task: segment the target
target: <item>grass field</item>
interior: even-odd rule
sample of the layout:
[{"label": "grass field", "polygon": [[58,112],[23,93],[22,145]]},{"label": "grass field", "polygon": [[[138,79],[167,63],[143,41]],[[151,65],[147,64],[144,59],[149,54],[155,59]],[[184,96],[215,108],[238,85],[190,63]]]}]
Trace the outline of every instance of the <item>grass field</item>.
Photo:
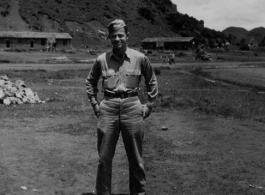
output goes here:
[{"label": "grass field", "polygon": [[228,69],[230,70],[225,69],[221,69],[215,70],[217,69],[212,69],[208,71],[212,76],[214,79],[225,80],[233,82],[244,85],[244,84],[249,85],[258,86],[256,87],[261,87],[265,88],[265,68],[261,68],[253,66],[254,67],[248,66],[250,67],[239,67]]},{"label": "grass field", "polygon": [[94,55],[90,55],[89,50],[70,50],[72,51],[68,51],[62,52],[63,51],[53,52],[42,51],[36,52],[37,51],[19,52],[10,52],[0,51],[0,63],[39,63],[37,64],[44,63],[79,63],[83,61],[86,63],[90,60],[94,60],[96,57],[96,55],[101,53],[103,51],[96,51]]}]

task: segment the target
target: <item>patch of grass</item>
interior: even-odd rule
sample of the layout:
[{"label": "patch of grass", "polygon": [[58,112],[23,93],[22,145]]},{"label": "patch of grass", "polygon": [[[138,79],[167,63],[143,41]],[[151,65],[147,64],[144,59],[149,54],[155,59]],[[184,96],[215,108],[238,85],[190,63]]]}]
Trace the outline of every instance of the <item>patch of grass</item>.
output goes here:
[{"label": "patch of grass", "polygon": [[59,133],[66,134],[74,136],[78,136],[91,135],[95,135],[95,130],[91,131],[91,126],[95,126],[95,124],[91,124],[91,120],[85,119],[81,120],[77,121],[79,122],[73,123],[60,125],[60,126],[56,128],[52,127],[51,126],[51,130]]},{"label": "patch of grass", "polygon": [[189,71],[192,73],[196,75],[205,76],[209,76],[209,74],[207,72],[203,71],[203,68],[199,66],[193,68]]},{"label": "patch of grass", "polygon": [[[199,69],[195,69],[193,72],[199,75],[187,75],[177,70],[161,70],[161,74],[157,75],[159,86],[159,95],[154,110],[157,111],[171,109],[182,109],[191,108],[197,111],[202,111],[211,114],[219,114],[225,116],[231,116],[237,118],[257,120],[261,122],[265,122],[264,117],[265,115],[264,94],[259,94],[254,90],[252,90],[246,86],[236,85],[227,86],[217,82],[209,82],[203,79],[200,75],[204,75],[203,70]],[[209,72],[205,75],[209,76]]]},{"label": "patch of grass", "polygon": [[[185,74],[179,69],[160,69],[161,74],[157,76],[159,87],[159,94],[154,108],[154,112],[158,111],[180,109],[193,109],[199,112],[205,112],[211,114],[219,114],[225,116],[230,116],[243,119],[247,118],[261,122],[265,122],[265,115],[264,94],[257,93],[257,90],[252,90],[246,86],[236,85],[226,85],[216,82],[209,82],[202,77],[204,71],[199,68],[197,69],[192,69],[194,74]],[[85,79],[89,72],[88,68],[87,70],[64,70],[51,72],[43,70],[24,70],[0,71],[0,75],[7,74],[11,80],[20,79],[25,81],[27,86],[32,87],[38,94],[41,100],[47,100],[46,104],[30,105],[16,105],[13,107],[2,107],[6,109],[1,109],[1,116],[9,116],[13,114],[23,117],[37,117],[62,115],[84,115],[90,107],[87,101],[87,97],[85,91]],[[146,89],[144,85],[144,80],[140,85],[140,89],[139,95],[142,102],[147,102]],[[100,100],[103,94],[100,93]],[[209,76],[210,72],[205,75]]]},{"label": "patch of grass", "polygon": [[39,70],[5,70],[0,71],[0,75],[7,75],[9,78],[13,80],[20,79],[26,82],[42,83],[52,79],[59,80],[71,79],[78,78],[85,78],[87,77],[89,73],[89,69],[75,69],[67,70],[53,71],[49,71],[41,69],[37,69]]}]

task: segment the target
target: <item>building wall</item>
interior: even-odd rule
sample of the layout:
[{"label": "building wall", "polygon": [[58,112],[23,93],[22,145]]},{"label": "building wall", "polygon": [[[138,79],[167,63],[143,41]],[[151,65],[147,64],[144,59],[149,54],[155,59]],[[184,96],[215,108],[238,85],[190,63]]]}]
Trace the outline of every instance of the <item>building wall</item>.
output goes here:
[{"label": "building wall", "polygon": [[56,45],[60,47],[71,46],[71,40],[67,39],[57,39],[56,41]]},{"label": "building wall", "polygon": [[[192,49],[192,41],[188,42],[165,42],[164,45],[164,49],[167,50],[188,50]],[[162,49],[156,47],[156,43],[154,42],[143,42],[142,44],[142,48],[145,49]]]},{"label": "building wall", "polygon": [[[42,39],[38,38],[0,38],[0,48],[22,48],[26,49],[35,48],[46,48],[47,44],[47,39],[43,38]],[[71,40],[69,39],[56,39],[56,43],[53,45],[57,48],[62,48],[69,47],[71,44]]]},{"label": "building wall", "polygon": [[189,42],[165,42],[164,45],[165,50],[187,50],[191,49],[191,43]]},{"label": "building wall", "polygon": [[156,43],[154,42],[145,42],[143,43],[142,44],[142,48],[145,49],[156,49]]}]

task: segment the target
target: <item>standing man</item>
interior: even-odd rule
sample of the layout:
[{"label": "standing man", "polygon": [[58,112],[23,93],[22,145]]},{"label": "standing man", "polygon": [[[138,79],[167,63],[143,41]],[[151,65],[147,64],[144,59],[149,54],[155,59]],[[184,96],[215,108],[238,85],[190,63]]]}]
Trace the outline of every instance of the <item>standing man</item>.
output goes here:
[{"label": "standing man", "polygon": [[172,65],[170,64],[175,64],[174,58],[175,60],[175,54],[172,52],[170,52],[169,57],[169,64]]},{"label": "standing man", "polygon": [[171,65],[171,53],[169,53],[167,57],[167,60],[170,65]]},{"label": "standing man", "polygon": [[[143,120],[150,115],[155,100],[158,93],[157,80],[149,60],[145,55],[135,50],[131,49],[127,46],[127,41],[129,37],[129,33],[126,25],[123,20],[117,19],[108,24],[109,38],[112,44],[112,50],[98,56],[86,80],[86,91],[95,114],[98,118],[97,130],[98,140],[97,146],[98,148],[99,160],[96,183],[96,195],[111,195],[111,186],[112,162],[120,132],[123,140],[129,163],[129,186],[131,195],[145,195],[145,187],[146,181],[142,155],[142,150],[144,134]],[[145,79],[145,83],[148,97],[148,102],[142,105],[138,97],[139,86],[142,75]],[[102,88],[104,95],[104,99],[99,103],[97,99],[97,94],[98,90],[97,85],[100,77],[102,77]]]},{"label": "standing man", "polygon": [[175,53],[173,51],[171,54],[171,61],[174,65],[175,63]]},{"label": "standing man", "polygon": [[161,56],[162,60],[162,65],[164,64],[168,64],[167,63],[166,57],[167,58],[165,54],[163,52]]}]

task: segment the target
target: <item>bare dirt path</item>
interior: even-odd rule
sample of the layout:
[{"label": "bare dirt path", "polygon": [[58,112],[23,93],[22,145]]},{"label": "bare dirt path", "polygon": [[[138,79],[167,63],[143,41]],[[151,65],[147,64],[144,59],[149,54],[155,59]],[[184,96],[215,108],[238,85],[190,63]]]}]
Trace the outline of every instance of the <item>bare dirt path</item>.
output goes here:
[{"label": "bare dirt path", "polygon": [[[156,112],[146,122],[144,156],[147,174],[147,192],[152,195],[159,194],[168,195],[177,194],[181,195],[186,194],[212,194],[216,195],[233,194],[264,194],[265,180],[263,172],[265,144],[264,126],[256,122],[237,120],[203,114],[197,114],[192,111]],[[0,139],[2,154],[0,163],[1,171],[1,180],[0,185],[7,188],[1,188],[0,194],[19,195],[31,195],[38,194],[49,195],[62,194],[66,195],[79,194],[87,194],[94,190],[97,161],[95,123],[87,124],[86,117],[92,117],[91,110],[84,110],[84,117],[58,116],[51,115],[37,119],[33,118],[16,118],[15,113],[10,117],[1,119],[1,135]],[[128,170],[127,159],[121,139],[118,144],[113,164],[113,194],[128,194]],[[168,126],[168,131],[161,131],[161,125]]]}]

